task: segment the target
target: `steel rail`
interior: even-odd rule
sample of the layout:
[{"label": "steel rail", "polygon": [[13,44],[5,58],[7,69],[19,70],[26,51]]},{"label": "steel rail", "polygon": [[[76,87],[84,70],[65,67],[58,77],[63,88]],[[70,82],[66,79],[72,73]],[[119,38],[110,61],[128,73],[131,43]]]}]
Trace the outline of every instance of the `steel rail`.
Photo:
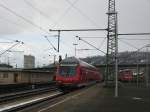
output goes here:
[{"label": "steel rail", "polygon": [[58,90],[56,87],[49,87],[45,88],[33,90],[31,90],[20,92],[19,92],[12,94],[8,95],[10,94],[6,95],[1,95],[0,98],[0,103],[7,101],[9,101],[13,100],[17,98],[27,97],[33,95],[42,94],[42,93],[51,91]]}]

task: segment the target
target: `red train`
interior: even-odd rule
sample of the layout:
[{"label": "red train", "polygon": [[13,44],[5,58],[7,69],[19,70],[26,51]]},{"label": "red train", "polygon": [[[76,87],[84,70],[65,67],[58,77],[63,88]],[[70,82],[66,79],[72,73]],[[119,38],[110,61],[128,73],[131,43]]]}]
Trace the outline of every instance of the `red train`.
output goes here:
[{"label": "red train", "polygon": [[133,71],[130,69],[126,69],[124,70],[120,70],[119,73],[119,77],[118,75],[119,81],[127,81],[125,82],[133,81],[134,80]]},{"label": "red train", "polygon": [[83,61],[81,61],[81,60],[74,57],[69,57],[71,58],[67,58],[61,61],[62,62],[58,65],[57,69],[56,80],[58,86],[61,87],[78,87],[85,86],[93,82],[102,81],[102,74],[100,74],[98,70],[93,66]]}]

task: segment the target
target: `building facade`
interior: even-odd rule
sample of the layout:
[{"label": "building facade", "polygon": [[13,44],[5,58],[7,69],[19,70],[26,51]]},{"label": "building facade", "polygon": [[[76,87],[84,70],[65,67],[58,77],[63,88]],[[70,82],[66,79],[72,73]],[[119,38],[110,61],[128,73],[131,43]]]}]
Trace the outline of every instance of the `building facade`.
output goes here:
[{"label": "building facade", "polygon": [[0,86],[3,85],[19,84],[36,84],[51,83],[53,81],[55,74],[55,72],[47,71],[38,70],[26,69],[16,69],[11,68],[7,69],[0,69]]},{"label": "building facade", "polygon": [[28,69],[29,68],[35,68],[35,57],[31,55],[24,55],[24,68]]}]

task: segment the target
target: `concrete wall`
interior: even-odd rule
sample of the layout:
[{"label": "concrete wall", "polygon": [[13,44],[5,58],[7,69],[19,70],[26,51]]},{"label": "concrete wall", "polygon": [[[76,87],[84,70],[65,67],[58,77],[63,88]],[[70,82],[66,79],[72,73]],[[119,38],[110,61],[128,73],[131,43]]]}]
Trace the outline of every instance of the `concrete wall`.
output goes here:
[{"label": "concrete wall", "polygon": [[[14,76],[12,72],[0,72],[0,84],[3,84],[1,85],[6,84],[13,84],[14,82]],[[3,76],[7,74],[7,75],[9,77]]]},{"label": "concrete wall", "polygon": [[53,78],[53,75],[48,73],[43,73],[45,74],[41,73],[30,73],[30,75],[32,78],[31,79],[31,83],[36,83],[34,82],[40,83],[47,82],[51,82]]},{"label": "concrete wall", "polygon": [[[0,71],[0,85],[9,84],[14,84],[29,83],[45,83],[53,81],[54,74],[47,72],[34,72],[28,71],[30,72],[26,71],[17,71],[19,72],[15,71]],[[5,77],[4,75],[5,73]],[[9,75],[6,75],[7,74]]]}]

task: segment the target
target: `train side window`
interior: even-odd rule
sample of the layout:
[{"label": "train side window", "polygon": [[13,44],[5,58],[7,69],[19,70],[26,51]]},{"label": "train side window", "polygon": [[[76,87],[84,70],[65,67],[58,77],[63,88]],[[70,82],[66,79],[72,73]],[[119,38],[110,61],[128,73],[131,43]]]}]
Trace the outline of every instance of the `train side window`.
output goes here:
[{"label": "train side window", "polygon": [[3,78],[8,78],[8,73],[4,73],[3,76]]},{"label": "train side window", "polygon": [[86,73],[85,69],[81,69],[82,71],[82,75],[86,75]]},{"label": "train side window", "polygon": [[83,75],[83,71],[84,70],[80,69],[80,74]]}]

